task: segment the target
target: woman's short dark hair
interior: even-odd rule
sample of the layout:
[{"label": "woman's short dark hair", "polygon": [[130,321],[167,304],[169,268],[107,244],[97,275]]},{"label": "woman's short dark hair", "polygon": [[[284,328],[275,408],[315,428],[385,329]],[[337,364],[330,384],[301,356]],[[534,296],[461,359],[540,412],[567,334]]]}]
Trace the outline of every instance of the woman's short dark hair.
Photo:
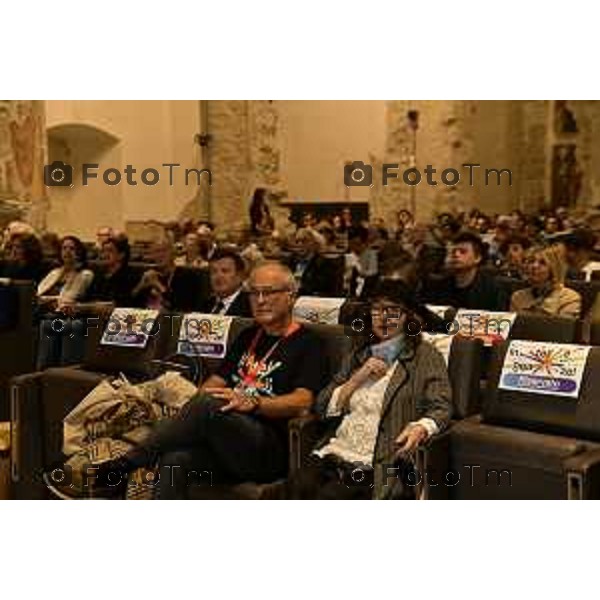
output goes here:
[{"label": "woman's short dark hair", "polygon": [[127,237],[123,236],[113,236],[105,240],[102,245],[103,247],[108,244],[112,244],[121,255],[123,255],[123,259],[122,261],[123,265],[127,265],[130,259],[131,251],[130,245]]},{"label": "woman's short dark hair", "polygon": [[510,246],[513,245],[520,245],[525,250],[529,249],[532,245],[530,240],[526,237],[521,235],[512,235],[505,241],[501,244],[499,250],[502,255],[506,255]]},{"label": "woman's short dark hair", "polygon": [[38,238],[32,234],[14,234],[11,239],[11,245],[16,242],[20,243],[23,249],[23,254],[25,261],[28,265],[41,262],[43,257],[42,247]]},{"label": "woman's short dark hair", "polygon": [[[79,238],[75,236],[71,235],[67,235],[62,238],[60,243],[61,249],[65,241],[70,241],[74,244],[75,248],[75,253],[77,261],[80,265],[83,270],[87,265],[87,248]],[[61,263],[62,265],[62,258]]]}]

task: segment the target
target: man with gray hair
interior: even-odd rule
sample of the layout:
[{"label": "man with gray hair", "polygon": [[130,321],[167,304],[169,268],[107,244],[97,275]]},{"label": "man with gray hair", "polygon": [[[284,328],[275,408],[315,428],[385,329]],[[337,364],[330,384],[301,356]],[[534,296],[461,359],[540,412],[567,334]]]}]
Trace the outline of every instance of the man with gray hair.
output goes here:
[{"label": "man with gray hair", "polygon": [[333,267],[333,263],[322,256],[326,243],[324,237],[313,228],[300,228],[295,234],[295,252],[290,266],[294,274],[299,290],[299,296],[317,296],[326,297],[339,295],[339,287]]},{"label": "man with gray hair", "polygon": [[293,274],[286,266],[276,262],[265,262],[254,269],[246,283],[255,324],[241,333],[231,346],[219,370],[202,384],[198,394],[185,405],[175,419],[159,421],[145,441],[122,458],[99,466],[96,483],[108,489],[124,479],[127,472],[159,462],[161,466],[160,479],[161,498],[185,498],[190,485],[196,483],[190,475],[210,472],[213,482],[237,483],[245,481],[270,482],[286,475],[288,461],[287,420],[308,413],[318,392],[325,384],[322,345],[315,335],[293,320],[292,313],[296,292]]}]

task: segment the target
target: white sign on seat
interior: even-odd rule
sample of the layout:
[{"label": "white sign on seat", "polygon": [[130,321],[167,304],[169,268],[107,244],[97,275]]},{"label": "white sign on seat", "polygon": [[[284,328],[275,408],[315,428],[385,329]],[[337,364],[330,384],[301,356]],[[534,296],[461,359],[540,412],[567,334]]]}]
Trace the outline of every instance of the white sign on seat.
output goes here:
[{"label": "white sign on seat", "polygon": [[189,356],[198,356],[212,358],[222,358],[226,355],[229,331],[233,317],[214,314],[192,313],[187,313],[183,317],[178,340],[177,353]]},{"label": "white sign on seat", "polygon": [[500,378],[499,388],[539,394],[563,396],[574,398],[578,398],[582,378],[589,352],[591,347],[582,345],[527,341],[523,340],[513,340],[510,344],[505,358]]},{"label": "white sign on seat", "polygon": [[295,304],[293,312],[294,319],[300,322],[317,324],[336,325],[339,323],[339,318],[340,310],[346,299],[344,298],[331,298],[303,296],[298,298]]},{"label": "white sign on seat", "polygon": [[131,308],[115,308],[111,314],[100,342],[101,345],[107,345],[137,348],[145,348],[152,332],[159,314],[158,310]]}]

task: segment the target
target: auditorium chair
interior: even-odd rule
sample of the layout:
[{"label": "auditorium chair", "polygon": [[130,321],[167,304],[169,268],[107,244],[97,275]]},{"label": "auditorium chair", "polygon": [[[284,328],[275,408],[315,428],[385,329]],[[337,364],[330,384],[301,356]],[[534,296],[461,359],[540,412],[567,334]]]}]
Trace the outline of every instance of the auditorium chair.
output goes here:
[{"label": "auditorium chair", "polygon": [[582,302],[581,311],[581,318],[585,318],[590,311],[596,299],[597,294],[600,290],[600,281],[592,281],[588,282],[570,279],[565,281],[565,286],[574,290],[580,294]]},{"label": "auditorium chair", "polygon": [[594,391],[600,382],[600,348],[591,348],[584,372],[579,397],[575,399],[497,388],[509,341],[494,347],[486,396],[481,414],[461,421],[417,451],[417,478],[421,497],[432,499],[543,499],[600,498],[600,400]]},{"label": "auditorium chair", "polygon": [[568,317],[550,316],[534,313],[518,313],[509,334],[509,339],[515,339],[563,343],[574,343],[579,340],[581,326],[581,322],[575,319]]},{"label": "auditorium chair", "polygon": [[33,318],[35,301],[36,297],[34,284],[30,282],[3,280],[0,284],[0,354],[1,358],[0,363],[0,421],[7,421],[10,417],[9,386],[10,378],[17,374],[30,372],[35,368],[37,331],[34,327]]},{"label": "auditorium chair", "polygon": [[117,377],[121,372],[134,383],[152,377],[156,371],[154,360],[164,356],[172,326],[170,315],[160,315],[158,322],[160,328],[155,335],[149,337],[145,348],[130,348],[100,345],[100,341],[108,319],[108,314],[98,317],[88,316],[84,359],[82,365],[53,368],[14,377],[11,382],[11,418],[12,424],[11,465],[13,485],[16,496],[23,499],[47,497],[47,491],[41,479],[41,475],[44,469],[62,460],[63,418],[103,379]]}]

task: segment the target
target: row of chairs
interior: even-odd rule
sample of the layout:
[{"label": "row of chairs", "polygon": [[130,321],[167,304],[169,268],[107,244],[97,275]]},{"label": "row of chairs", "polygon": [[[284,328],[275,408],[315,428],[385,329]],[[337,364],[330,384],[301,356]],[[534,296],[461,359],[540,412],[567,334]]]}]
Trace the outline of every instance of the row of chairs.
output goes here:
[{"label": "row of chairs", "polygon": [[[33,367],[25,368],[26,359],[19,369],[6,370],[6,375],[28,372],[14,379],[11,389],[11,416],[13,423],[12,469],[17,497],[46,497],[46,492],[40,478],[41,471],[62,459],[62,419],[103,378],[124,372],[131,378],[143,379],[153,376],[163,359],[171,360],[175,356],[180,315],[162,315],[162,324],[159,334],[150,338],[145,349],[104,346],[99,344],[104,324],[102,320],[91,322],[86,343],[86,354],[82,365],[31,373]],[[448,365],[453,391],[455,425],[430,448],[431,454],[421,455],[422,464],[431,464],[442,456],[463,456],[443,447],[474,424],[487,425],[490,416],[495,425],[504,424],[502,412],[498,423],[496,413],[488,411],[490,394],[504,396],[505,392],[498,392],[494,375],[497,371],[498,347],[486,350],[480,341],[457,337],[452,344]],[[570,343],[577,339],[577,324],[563,319],[546,319],[533,316],[520,316],[512,329],[511,337]],[[304,463],[305,457],[314,444],[319,428],[312,418],[294,420],[290,425],[290,478]],[[329,362],[327,368],[330,375],[339,367],[342,356],[351,349],[352,338],[343,326],[315,326],[323,338]],[[283,481],[269,486],[244,485],[236,487],[234,497],[273,497],[284,493]],[[15,349],[23,347],[23,328],[15,337],[5,337],[8,332],[0,333],[0,344],[11,339]],[[235,318],[229,335],[232,340],[251,321]],[[477,417],[481,403],[480,384],[487,374],[487,391],[483,399],[483,415]],[[205,374],[217,368],[216,362],[204,361],[202,370]],[[25,289],[17,285],[23,298],[27,297]],[[437,491],[426,490],[434,498]],[[31,286],[29,292],[29,306],[32,301]],[[211,490],[215,493],[224,494],[224,490]],[[553,398],[551,406],[560,406]],[[548,425],[542,419],[541,429]],[[458,494],[453,488],[447,493]],[[590,365],[594,354],[594,349],[590,356]]]}]

